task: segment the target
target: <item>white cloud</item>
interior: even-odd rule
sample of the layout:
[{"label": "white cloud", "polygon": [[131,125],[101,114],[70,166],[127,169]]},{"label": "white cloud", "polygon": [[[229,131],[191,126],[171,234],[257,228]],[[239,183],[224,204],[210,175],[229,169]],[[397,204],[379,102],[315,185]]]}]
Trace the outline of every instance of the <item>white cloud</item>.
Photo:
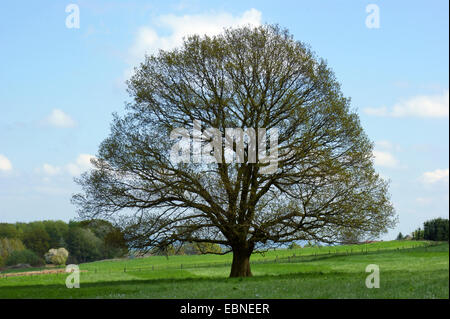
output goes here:
[{"label": "white cloud", "polygon": [[12,165],[9,159],[5,156],[1,154],[0,155],[0,171],[11,171],[12,169]]},{"label": "white cloud", "polygon": [[395,117],[411,117],[434,118],[441,118],[449,116],[449,91],[447,88],[442,94],[434,95],[426,95],[416,96],[409,99],[398,102],[390,109],[385,106],[377,108],[373,108],[369,107],[364,109],[364,112],[369,115]]},{"label": "white cloud", "polygon": [[90,169],[91,167],[92,169],[92,165],[90,161],[91,159],[95,159],[95,156],[88,154],[80,154],[74,163],[70,163],[66,166],[66,170],[72,175],[75,176],[79,175],[85,171]]},{"label": "white cloud", "polygon": [[394,168],[398,166],[398,160],[390,153],[386,151],[373,150],[374,161],[375,165],[385,167]]},{"label": "white cloud", "polygon": [[62,166],[55,166],[45,163],[41,168],[37,169],[37,173],[42,173],[47,176],[54,176],[59,175],[65,173],[73,176],[77,176],[86,171],[92,168],[91,159],[95,159],[95,156],[88,154],[80,154],[73,163],[72,161],[66,165]]},{"label": "white cloud", "polygon": [[74,120],[67,114],[61,110],[59,109],[53,109],[50,115],[45,119],[45,123],[52,126],[66,128],[74,127],[76,124]]},{"label": "white cloud", "polygon": [[[171,14],[163,15],[156,19],[156,26],[170,31],[168,35],[161,36],[154,28],[146,26],[142,27],[138,30],[136,39],[129,51],[129,55],[126,62],[133,66],[143,61],[144,55],[157,53],[159,49],[169,50],[181,45],[184,37],[195,34],[206,35],[210,36],[219,34],[227,27],[235,27],[245,25],[257,26],[261,24],[261,12],[253,8],[246,11],[240,16],[235,16],[226,12],[216,13],[216,12],[191,15],[178,16]],[[128,68],[125,72],[126,79],[132,74],[132,68]]]},{"label": "white cloud", "polygon": [[53,166],[49,164],[45,163],[42,168],[43,172],[47,175],[52,176],[60,174],[61,170],[61,168],[59,167]]},{"label": "white cloud", "polygon": [[433,171],[427,172],[425,172],[422,176],[422,181],[426,184],[433,184],[439,182],[448,182],[449,180],[449,170],[448,168],[446,169],[437,169]]}]

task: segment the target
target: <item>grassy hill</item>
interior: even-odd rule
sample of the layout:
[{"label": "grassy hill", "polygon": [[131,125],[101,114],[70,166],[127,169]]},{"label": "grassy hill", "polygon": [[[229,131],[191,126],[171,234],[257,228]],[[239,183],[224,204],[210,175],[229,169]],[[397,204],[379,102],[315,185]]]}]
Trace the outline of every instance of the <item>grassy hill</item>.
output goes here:
[{"label": "grassy hill", "polygon": [[[448,243],[431,246],[429,242],[393,241],[360,245],[296,249],[298,250],[281,249],[251,256],[253,278],[227,278],[230,270],[231,255],[173,256],[167,258],[162,256],[97,262],[81,264],[80,289],[69,289],[65,287],[66,274],[51,274],[0,278],[0,298],[449,298],[449,266]],[[365,279],[369,274],[364,271],[368,264],[378,264],[380,269],[380,288],[368,289],[365,285]]]}]

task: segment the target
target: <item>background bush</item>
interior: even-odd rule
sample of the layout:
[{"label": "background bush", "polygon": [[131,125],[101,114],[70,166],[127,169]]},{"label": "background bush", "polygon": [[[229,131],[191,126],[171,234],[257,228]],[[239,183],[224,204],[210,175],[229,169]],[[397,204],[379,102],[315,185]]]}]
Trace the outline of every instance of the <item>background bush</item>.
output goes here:
[{"label": "background bush", "polygon": [[0,238],[0,266],[4,266],[7,259],[12,252],[16,251],[20,251],[25,249],[25,247],[21,241],[19,239],[15,238]]},{"label": "background bush", "polygon": [[9,266],[13,266],[19,264],[30,264],[31,266],[35,266],[35,267],[44,265],[44,263],[43,259],[38,256],[37,254],[32,251],[28,249],[18,251],[14,251],[10,254],[6,260],[6,265]]},{"label": "background bush", "polygon": [[44,255],[45,259],[45,260],[48,264],[61,265],[65,265],[68,258],[69,252],[64,248],[59,248],[57,249],[51,249]]}]

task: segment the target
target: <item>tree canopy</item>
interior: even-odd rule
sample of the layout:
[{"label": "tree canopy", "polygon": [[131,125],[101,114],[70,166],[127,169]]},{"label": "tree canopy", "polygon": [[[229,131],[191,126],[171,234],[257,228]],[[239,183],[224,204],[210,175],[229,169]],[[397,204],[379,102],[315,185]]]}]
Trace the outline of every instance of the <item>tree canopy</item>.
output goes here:
[{"label": "tree canopy", "polygon": [[423,239],[437,241],[448,241],[449,239],[449,221],[448,219],[438,218],[434,218],[436,219],[429,220],[425,222],[424,223],[423,235]]},{"label": "tree canopy", "polygon": [[[251,276],[249,259],[252,252],[272,246],[299,240],[333,243],[351,233],[367,236],[377,236],[395,224],[395,213],[389,197],[387,182],[380,178],[373,166],[373,145],[362,129],[357,113],[350,108],[350,100],[343,95],[334,74],[323,59],[319,59],[306,44],[296,41],[288,31],[273,25],[227,29],[218,36],[189,36],[181,47],[146,57],[128,83],[128,91],[133,100],[126,105],[127,113],[122,116],[114,115],[110,135],[101,143],[96,160],[91,161],[96,168],[77,179],[84,191],[72,197],[82,218],[110,220],[121,227],[130,246],[137,248],[165,247],[180,242],[196,242],[218,244],[227,249],[219,253],[233,252],[233,261],[230,276]],[[201,129],[214,128],[220,132],[222,145],[229,143],[236,158],[242,155],[243,161],[227,161],[225,152],[216,144],[209,151],[222,161],[205,163],[192,161],[174,163],[170,157],[174,142],[170,137],[174,129],[186,128],[192,138],[194,121],[201,123]],[[261,148],[265,152],[265,145],[257,145],[256,162],[249,161],[253,147],[249,139],[243,139],[243,152],[239,154],[238,139],[234,140],[225,134],[226,128],[251,129],[278,129],[277,169],[269,174],[263,172],[268,163],[261,160]],[[206,134],[201,146],[206,147],[213,139]]]}]

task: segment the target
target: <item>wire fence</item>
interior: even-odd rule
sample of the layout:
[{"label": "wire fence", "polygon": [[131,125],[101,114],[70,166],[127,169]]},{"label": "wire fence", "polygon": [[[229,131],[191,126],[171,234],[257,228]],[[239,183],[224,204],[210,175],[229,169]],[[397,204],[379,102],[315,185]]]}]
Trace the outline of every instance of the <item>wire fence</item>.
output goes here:
[{"label": "wire fence", "polygon": [[[339,248],[329,247],[322,247],[317,249],[313,254],[303,255],[298,255],[294,254],[289,256],[280,256],[276,255],[275,258],[254,259],[250,261],[250,265],[263,264],[275,264],[298,263],[331,258],[342,256],[376,254],[381,252],[408,251],[414,250],[418,248],[423,248],[426,250],[433,246],[442,244],[438,242],[430,242],[426,244],[420,244],[409,246],[386,248],[374,248],[361,245],[361,247],[354,246],[344,250]],[[100,273],[104,274],[121,272],[125,273],[132,272],[142,272],[166,270],[183,270],[201,268],[230,267],[233,263],[230,261],[222,261],[218,262],[184,263],[157,265],[129,266],[125,264],[123,267],[114,267],[109,268],[103,267],[95,267],[88,269],[83,269],[82,272],[96,273]],[[33,269],[27,272],[21,272],[0,274],[0,278],[7,278],[13,276],[27,275],[28,276],[47,274],[57,274],[66,272],[64,267],[55,267],[53,272],[47,268]]]},{"label": "wire fence", "polygon": [[[429,243],[425,244],[391,248],[376,248],[376,249],[365,247],[354,247],[341,251],[330,249],[323,247],[318,251],[313,254],[305,255],[280,256],[275,256],[275,258],[267,258],[250,260],[250,265],[261,264],[273,264],[296,263],[305,262],[336,257],[340,256],[359,255],[376,254],[381,252],[410,251],[419,248],[429,249],[429,247],[438,245],[441,243]],[[232,265],[232,261],[223,261],[219,262],[186,263],[160,265],[138,266],[130,267],[126,265],[120,269],[93,268],[89,271],[96,273],[99,272],[103,273],[105,272],[109,273],[116,272],[138,272],[164,270],[183,270],[201,268],[228,267]]]}]

